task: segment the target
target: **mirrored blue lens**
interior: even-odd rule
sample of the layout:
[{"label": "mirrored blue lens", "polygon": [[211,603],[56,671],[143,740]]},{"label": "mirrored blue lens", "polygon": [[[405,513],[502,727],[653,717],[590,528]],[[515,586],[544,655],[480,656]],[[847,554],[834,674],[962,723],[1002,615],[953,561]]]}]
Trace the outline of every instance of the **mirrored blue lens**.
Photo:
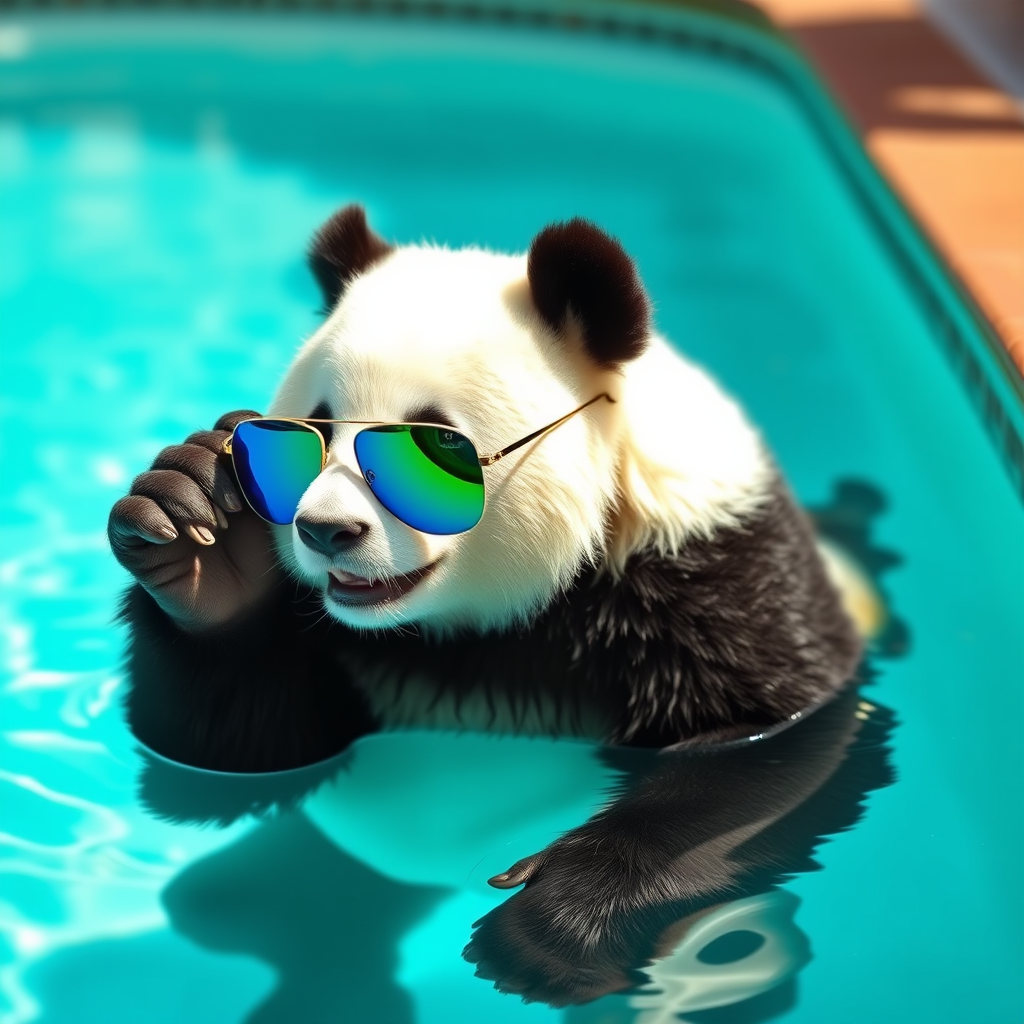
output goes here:
[{"label": "mirrored blue lens", "polygon": [[474,527],[482,516],[484,505],[483,476],[475,446],[464,435],[442,427],[402,424],[366,428],[356,435],[354,444],[357,461],[366,481],[381,504],[402,522],[424,533],[442,535],[461,533]]},{"label": "mirrored blue lens", "polygon": [[319,433],[304,424],[281,420],[261,419],[242,422],[236,427],[232,440],[233,462],[240,487],[249,504],[261,517],[280,526],[293,523],[302,496],[321,471],[323,463],[323,446]]}]

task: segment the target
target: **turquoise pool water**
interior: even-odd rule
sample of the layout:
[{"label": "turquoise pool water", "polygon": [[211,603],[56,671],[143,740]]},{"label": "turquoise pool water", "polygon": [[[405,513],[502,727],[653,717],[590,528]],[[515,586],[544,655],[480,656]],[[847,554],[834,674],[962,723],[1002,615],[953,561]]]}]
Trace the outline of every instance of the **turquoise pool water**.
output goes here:
[{"label": "turquoise pool water", "polygon": [[[896,712],[891,754],[899,782],[870,794],[863,822],[819,849],[823,870],[792,878],[796,924],[810,943],[783,1021],[1001,1024],[1021,1020],[1024,664],[1024,517],[1014,477],[973,401],[983,384],[1003,436],[1020,428],[1020,409],[933,267],[913,264],[914,239],[871,206],[842,152],[764,59],[741,63],[692,39],[743,39],[743,26],[665,10],[619,14],[684,33],[677,38],[529,23],[338,14],[108,14],[9,16],[0,32],[0,293],[2,680],[0,712],[0,1017],[15,1024],[216,1024],[343,1020],[430,1024],[493,1021],[671,1021],[672,1006],[650,1009],[618,995],[581,1009],[556,1010],[497,994],[458,957],[473,921],[504,899],[482,880],[585,817],[609,777],[587,746],[421,736],[363,743],[351,782],[378,766],[372,800],[347,794],[343,858],[317,814],[215,828],[165,822],[147,811],[135,795],[140,757],[119,716],[121,630],[112,623],[124,576],[106,549],[106,512],[158,449],[236,407],[262,408],[299,340],[314,328],[318,298],[302,261],[311,232],[341,203],[361,200],[382,235],[522,251],[543,224],[582,213],[618,235],[640,265],[664,332],[716,374],[752,411],[804,502],[826,504],[840,478],[865,480],[887,498],[872,540],[903,559],[885,578],[889,602],[910,628],[906,655],[879,663],[869,699]],[[523,774],[520,813],[489,803],[490,785],[513,765]],[[387,772],[417,743],[436,770],[413,780]],[[981,371],[954,370],[947,356],[952,331]],[[739,1002],[724,1015],[683,1019],[756,1020]]]}]

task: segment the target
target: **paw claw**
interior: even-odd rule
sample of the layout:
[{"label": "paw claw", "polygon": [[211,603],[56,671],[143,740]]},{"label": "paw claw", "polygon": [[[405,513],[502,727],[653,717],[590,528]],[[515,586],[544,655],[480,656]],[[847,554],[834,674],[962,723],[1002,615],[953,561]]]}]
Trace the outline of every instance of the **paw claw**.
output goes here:
[{"label": "paw claw", "polygon": [[541,855],[535,854],[517,861],[506,871],[494,876],[488,880],[488,884],[495,888],[504,889],[514,888],[527,882],[536,874],[542,862]]},{"label": "paw claw", "polygon": [[215,544],[215,538],[213,534],[207,527],[203,526],[190,524],[186,528],[189,535],[197,542],[205,546],[209,546]]}]

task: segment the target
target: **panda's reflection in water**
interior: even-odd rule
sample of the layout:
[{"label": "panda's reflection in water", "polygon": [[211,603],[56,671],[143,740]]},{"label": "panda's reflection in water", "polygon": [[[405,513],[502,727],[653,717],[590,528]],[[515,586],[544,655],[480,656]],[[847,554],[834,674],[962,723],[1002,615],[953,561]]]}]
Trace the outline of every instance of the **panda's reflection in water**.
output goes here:
[{"label": "panda's reflection in water", "polygon": [[[797,899],[777,886],[789,876],[817,868],[811,854],[822,838],[849,828],[859,819],[865,794],[893,781],[887,743],[892,716],[853,687],[786,728],[759,739],[654,752],[551,742],[551,746],[596,766],[593,799],[607,806],[550,847],[525,886],[478,921],[464,954],[500,989],[567,1009],[565,1020],[651,1023],[675,1020],[753,1022],[777,1015],[795,996],[795,975],[810,957],[809,944],[792,919]],[[416,1020],[410,995],[394,980],[401,937],[466,880],[488,840],[479,834],[479,806],[466,809],[477,831],[470,837],[446,830],[444,795],[402,823],[379,813],[381,837],[353,838],[363,827],[337,805],[361,757],[359,745],[344,758],[289,773],[236,776],[194,771],[148,756],[141,780],[141,796],[155,814],[176,821],[228,822],[249,811],[268,816],[240,841],[187,868],[168,887],[163,897],[174,928],[205,947],[257,956],[279,970],[280,985],[249,1022],[373,1020],[394,1024]],[[618,882],[579,870],[589,827],[596,822],[601,836],[619,843]],[[506,790],[517,785],[515,758],[535,777],[544,741],[520,741],[500,767]],[[562,929],[535,927],[546,903],[566,904],[589,906],[590,914]],[[454,758],[442,785],[466,771],[467,736],[433,737],[435,762],[448,744]],[[430,820],[451,843],[441,854],[427,848],[415,825]],[[517,827],[502,814],[501,792],[486,794],[502,823],[501,844]],[[559,870],[559,844],[573,848],[574,876]],[[592,894],[612,891],[621,897],[597,902]],[[609,859],[602,856],[593,870],[607,875]],[[461,794],[448,792],[449,806],[460,807]],[[395,861],[396,847],[408,862]]]}]

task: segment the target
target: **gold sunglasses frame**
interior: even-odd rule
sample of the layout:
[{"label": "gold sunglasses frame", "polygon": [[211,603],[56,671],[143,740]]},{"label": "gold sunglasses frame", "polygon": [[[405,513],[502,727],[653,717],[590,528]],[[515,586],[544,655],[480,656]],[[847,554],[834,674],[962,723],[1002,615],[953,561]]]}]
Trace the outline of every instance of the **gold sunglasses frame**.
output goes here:
[{"label": "gold sunglasses frame", "polygon": [[[296,417],[279,417],[267,416],[240,421],[223,443],[223,452],[233,458],[232,443],[235,431],[243,423],[266,420],[301,424],[309,427],[320,440],[321,452],[321,474],[326,466],[328,448],[323,435],[314,424],[347,424],[367,426],[428,426],[455,430],[450,424],[421,423],[332,419],[307,419]],[[478,455],[478,462],[481,467],[491,466],[506,456],[534,440],[539,439],[557,428],[579,413],[602,399],[616,405],[616,400],[606,392],[602,392],[558,419],[493,453],[485,456]],[[243,487],[242,494],[248,504],[253,507]],[[463,434],[475,449],[477,445],[467,435]]]}]

